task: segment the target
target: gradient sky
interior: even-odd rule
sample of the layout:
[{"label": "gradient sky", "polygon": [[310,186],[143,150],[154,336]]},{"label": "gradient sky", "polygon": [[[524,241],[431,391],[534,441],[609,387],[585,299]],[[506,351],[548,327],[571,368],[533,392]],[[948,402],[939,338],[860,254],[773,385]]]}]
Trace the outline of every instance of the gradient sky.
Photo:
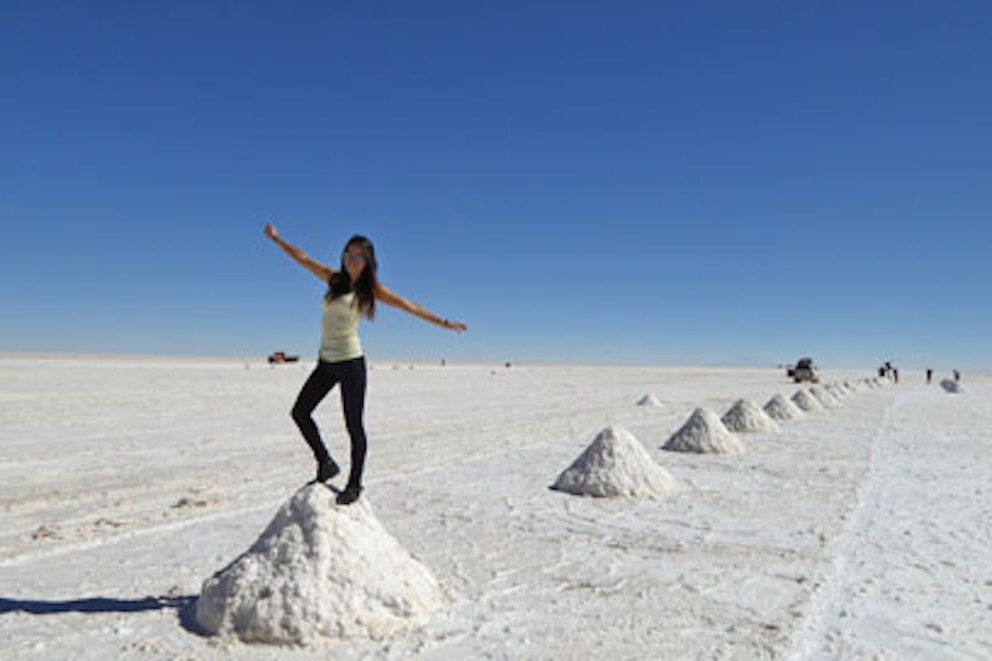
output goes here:
[{"label": "gradient sky", "polygon": [[992,188],[992,4],[972,1],[894,2],[585,1],[173,2],[7,0],[0,4],[0,225],[0,352],[47,352],[263,355],[277,348],[313,357],[318,341],[322,285],[262,237],[266,220],[317,258],[335,264],[348,236],[363,232],[376,242],[383,281],[396,291],[470,327],[457,336],[388,308],[362,334],[371,359],[737,364],[777,364],[809,354],[823,367],[873,366],[888,358],[905,367],[992,368],[990,192]]}]

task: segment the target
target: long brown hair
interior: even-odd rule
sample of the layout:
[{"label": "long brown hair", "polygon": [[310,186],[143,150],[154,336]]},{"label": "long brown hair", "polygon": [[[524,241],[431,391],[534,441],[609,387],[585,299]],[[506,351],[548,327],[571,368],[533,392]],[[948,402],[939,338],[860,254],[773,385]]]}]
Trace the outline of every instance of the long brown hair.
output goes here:
[{"label": "long brown hair", "polygon": [[374,247],[371,240],[361,235],[355,235],[350,238],[345,247],[344,252],[353,247],[359,247],[365,257],[365,266],[356,283],[352,283],[351,278],[345,267],[344,254],[342,257],[340,269],[329,278],[329,287],[325,297],[329,301],[351,292],[355,292],[355,304],[361,313],[370,320],[374,318],[376,309],[375,294],[378,282],[377,277],[377,264]]}]

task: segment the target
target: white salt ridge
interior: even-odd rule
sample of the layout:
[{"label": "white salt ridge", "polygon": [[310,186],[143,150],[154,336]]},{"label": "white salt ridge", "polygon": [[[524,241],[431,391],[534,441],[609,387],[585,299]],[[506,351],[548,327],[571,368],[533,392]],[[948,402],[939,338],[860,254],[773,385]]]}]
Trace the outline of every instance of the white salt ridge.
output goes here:
[{"label": "white salt ridge", "polygon": [[663,447],[665,450],[711,454],[737,454],[745,452],[745,446],[721,421],[712,411],[702,408],[697,408],[683,426],[670,437]]},{"label": "white salt ridge", "polygon": [[804,417],[803,411],[794,403],[780,394],[775,394],[763,407],[766,414],[774,420],[781,421],[788,421]]},{"label": "white salt ridge", "polygon": [[809,388],[810,394],[817,399],[820,404],[825,408],[830,409],[839,407],[841,403],[838,399],[822,387],[818,386],[813,386]]},{"label": "white salt ridge", "polygon": [[779,426],[768,414],[751,401],[744,399],[739,399],[724,415],[721,420],[730,431],[737,432],[779,432]]},{"label": "white salt ridge", "polygon": [[346,507],[333,504],[333,494],[323,485],[309,485],[299,490],[278,512],[262,535],[247,552],[205,582],[196,608],[196,620],[208,633],[235,636],[243,641],[276,644],[308,644],[318,637],[383,639],[411,628],[445,603],[445,596],[431,572],[407,552],[380,524],[366,498]]},{"label": "white salt ridge", "polygon": [[573,494],[600,497],[654,498],[659,499],[671,497],[678,493],[678,487],[673,477],[652,459],[643,446],[633,435],[623,427],[613,426],[601,430],[586,449],[558,478],[552,488]]},{"label": "white salt ridge", "polygon": [[816,398],[805,389],[800,389],[793,395],[792,400],[798,408],[805,412],[813,412],[822,411],[824,407],[817,398]]},{"label": "white salt ridge", "polygon": [[661,402],[652,394],[645,394],[637,403],[638,406],[656,407],[661,405]]}]

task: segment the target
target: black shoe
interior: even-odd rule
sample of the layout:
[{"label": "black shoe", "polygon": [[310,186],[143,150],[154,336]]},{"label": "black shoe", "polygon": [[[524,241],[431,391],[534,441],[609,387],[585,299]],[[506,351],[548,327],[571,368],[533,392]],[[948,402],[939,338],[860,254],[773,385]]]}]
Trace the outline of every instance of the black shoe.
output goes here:
[{"label": "black shoe", "polygon": [[349,485],[336,496],[336,503],[339,505],[348,505],[354,502],[359,498],[362,488]]},{"label": "black shoe", "polygon": [[318,482],[325,482],[331,479],[340,473],[340,467],[331,459],[326,460],[328,461],[319,464],[316,480]]}]

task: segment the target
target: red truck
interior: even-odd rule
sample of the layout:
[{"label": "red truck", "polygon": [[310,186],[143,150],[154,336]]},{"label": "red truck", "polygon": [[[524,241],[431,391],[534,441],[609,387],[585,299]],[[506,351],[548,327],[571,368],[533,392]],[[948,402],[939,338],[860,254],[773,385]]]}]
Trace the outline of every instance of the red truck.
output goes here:
[{"label": "red truck", "polygon": [[278,351],[269,355],[267,359],[270,365],[276,364],[293,363],[299,361],[299,356],[289,355],[282,351]]}]

